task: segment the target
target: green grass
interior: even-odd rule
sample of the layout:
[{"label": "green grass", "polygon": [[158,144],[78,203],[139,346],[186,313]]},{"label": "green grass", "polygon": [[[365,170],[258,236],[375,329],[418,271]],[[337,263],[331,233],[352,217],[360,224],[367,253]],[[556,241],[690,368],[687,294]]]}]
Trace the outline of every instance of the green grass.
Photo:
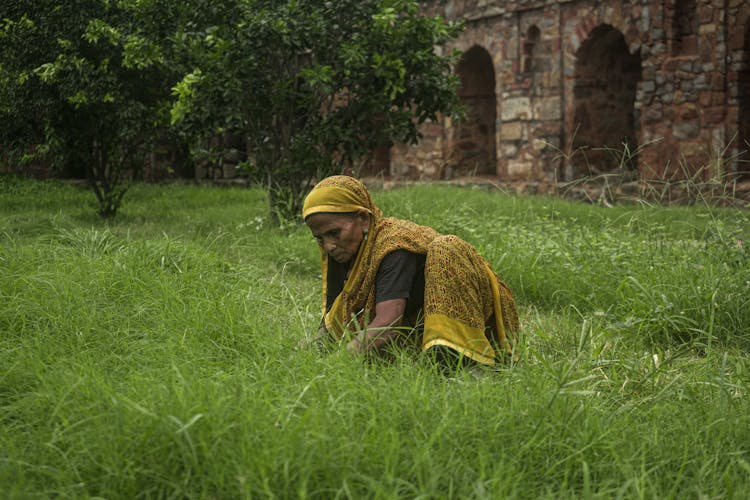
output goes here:
[{"label": "green grass", "polygon": [[523,325],[522,362],[499,371],[445,378],[424,361],[400,352],[392,362],[366,362],[339,351],[324,356],[295,347],[314,332],[319,320],[320,284],[317,249],[305,227],[270,228],[262,191],[184,186],[134,186],[115,222],[98,221],[91,194],[74,186],[0,178],[0,498],[265,498],[505,498],[746,498],[750,487],[750,213],[707,207],[660,208],[634,205],[606,208],[551,199],[510,197],[496,191],[445,186],[417,186],[373,193],[385,212],[462,236],[481,251],[516,293]]}]

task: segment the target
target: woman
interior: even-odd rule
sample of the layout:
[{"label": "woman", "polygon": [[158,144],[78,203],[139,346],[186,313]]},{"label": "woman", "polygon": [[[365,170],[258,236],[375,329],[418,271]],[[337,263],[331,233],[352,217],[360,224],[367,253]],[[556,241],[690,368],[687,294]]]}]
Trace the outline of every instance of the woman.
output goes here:
[{"label": "woman", "polygon": [[346,345],[350,351],[363,352],[373,351],[393,342],[405,329],[421,336],[421,349],[440,353],[440,358],[468,360],[483,364],[493,364],[512,355],[519,324],[512,293],[471,245],[455,236],[441,235],[431,228],[393,218],[384,218],[363,184],[349,176],[331,176],[319,182],[306,198],[303,207],[303,217],[321,249],[323,288],[323,330],[340,341],[350,333],[356,334]]}]

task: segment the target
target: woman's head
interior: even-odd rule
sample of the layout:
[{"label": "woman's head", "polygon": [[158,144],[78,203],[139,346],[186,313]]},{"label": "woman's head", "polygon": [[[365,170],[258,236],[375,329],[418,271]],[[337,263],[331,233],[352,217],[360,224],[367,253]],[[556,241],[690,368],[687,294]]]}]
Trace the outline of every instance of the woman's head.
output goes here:
[{"label": "woman's head", "polygon": [[306,197],[303,207],[303,218],[325,252],[335,260],[343,263],[353,259],[372,222],[381,216],[381,212],[374,203],[366,187],[359,181],[352,177],[337,175],[321,180]]},{"label": "woman's head", "polygon": [[306,222],[312,233],[321,247],[331,258],[340,263],[346,263],[354,258],[369,229],[370,221],[370,215],[365,211],[350,213],[316,213],[307,217]]}]

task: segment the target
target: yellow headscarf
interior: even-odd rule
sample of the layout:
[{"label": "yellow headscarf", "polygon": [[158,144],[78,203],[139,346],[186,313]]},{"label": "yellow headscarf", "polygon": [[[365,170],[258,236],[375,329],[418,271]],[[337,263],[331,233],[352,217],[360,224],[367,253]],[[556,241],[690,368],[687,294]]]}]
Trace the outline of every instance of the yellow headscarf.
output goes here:
[{"label": "yellow headscarf", "polygon": [[326,178],[319,182],[307,196],[303,206],[303,218],[307,220],[308,216],[318,213],[349,213],[363,210],[370,214],[376,219],[383,214],[374,204],[369,192],[363,184],[353,177],[338,175]]},{"label": "yellow headscarf", "polygon": [[[384,256],[393,251],[400,249],[427,256],[425,271],[426,275],[425,304],[425,328],[422,343],[424,349],[437,345],[446,345],[482,363],[492,363],[496,356],[485,333],[485,325],[495,331],[495,344],[508,354],[512,349],[506,334],[514,337],[518,327],[518,320],[512,295],[506,285],[497,277],[483,258],[467,243],[454,236],[442,236],[431,228],[395,218],[384,218],[364,185],[353,177],[339,175],[326,178],[318,183],[305,199],[302,216],[306,218],[317,213],[347,213],[365,211],[371,218],[369,234],[361,243],[342,292],[335,299],[330,309],[326,312],[328,257],[321,246],[322,291],[324,322],[329,332],[341,340],[346,330],[365,328],[375,310],[375,285],[377,272]],[[494,314],[495,321],[487,326],[486,321]],[[466,292],[473,289],[473,295]]]}]

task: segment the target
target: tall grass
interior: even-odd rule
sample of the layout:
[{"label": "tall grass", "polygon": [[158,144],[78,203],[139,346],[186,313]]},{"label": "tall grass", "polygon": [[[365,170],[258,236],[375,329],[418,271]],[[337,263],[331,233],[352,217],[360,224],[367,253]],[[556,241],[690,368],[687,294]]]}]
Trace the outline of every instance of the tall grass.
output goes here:
[{"label": "tall grass", "polygon": [[610,208],[577,204],[553,198],[512,198],[475,190],[456,195],[452,187],[419,187],[411,189],[384,194],[389,212],[430,225],[443,232],[455,233],[473,243],[511,285],[522,302],[549,309],[569,309],[608,320],[607,327],[658,342],[717,339],[750,348],[750,281],[748,271],[750,260],[750,212],[710,207],[675,207],[621,206]]},{"label": "tall grass", "polygon": [[588,206],[547,198],[517,198],[481,189],[422,186],[373,193],[385,212],[462,236],[476,246],[515,291],[523,322],[522,363],[499,371],[465,372],[446,379],[426,361],[401,352],[391,362],[367,362],[338,351],[322,356],[296,346],[319,322],[320,278],[316,246],[304,226],[275,229],[268,225],[261,191],[183,186],[134,186],[116,222],[104,223],[89,215],[88,193],[72,186],[3,179],[0,189],[0,497],[376,498],[745,497],[750,487],[749,345],[750,225],[747,212],[706,207]]}]

